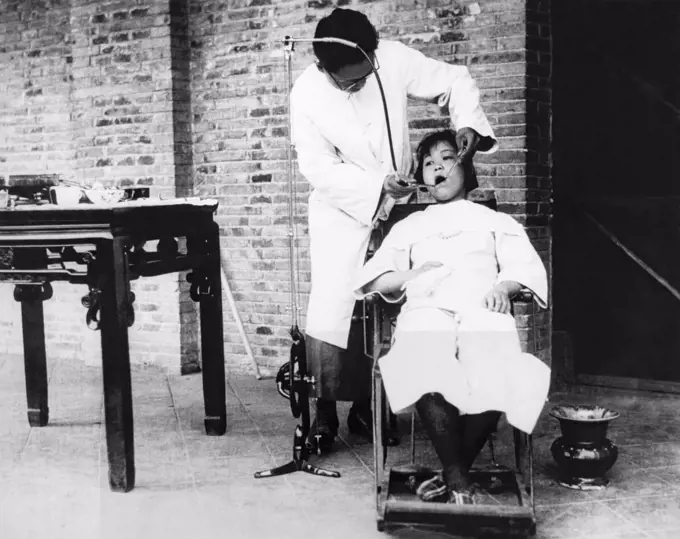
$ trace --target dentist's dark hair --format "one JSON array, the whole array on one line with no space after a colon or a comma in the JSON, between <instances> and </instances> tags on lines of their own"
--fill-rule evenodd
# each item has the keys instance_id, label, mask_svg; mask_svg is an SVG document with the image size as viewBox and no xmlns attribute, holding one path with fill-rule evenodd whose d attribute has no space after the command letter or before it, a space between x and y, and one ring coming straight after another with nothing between
<instances>
[{"instance_id":1,"label":"dentist's dark hair","mask_svg":"<svg viewBox=\"0 0 680 539\"><path fill-rule=\"evenodd\" d=\"M414 176L417 183L424 185L423 172L423 167L425 159L430 153L433 147L440 142L448 142L457 153L458 151L456 140L456 132L450 129L432 132L424 138L417 147L416 154L416 161L417 167ZM471 158L462 163L464 174L464 187L467 194L478 187L477 175Z\"/></svg>"},{"instance_id":2,"label":"dentist's dark hair","mask_svg":"<svg viewBox=\"0 0 680 539\"><path fill-rule=\"evenodd\" d=\"M323 18L318 22L315 33L314 38L334 37L344 39L356 43L369 55L377 49L379 39L377 30L363 13L350 9L336 8L327 16ZM313 49L320 66L327 71L333 73L345 66L360 63L366 59L360 50L336 43L313 42Z\"/></svg>"}]
</instances>

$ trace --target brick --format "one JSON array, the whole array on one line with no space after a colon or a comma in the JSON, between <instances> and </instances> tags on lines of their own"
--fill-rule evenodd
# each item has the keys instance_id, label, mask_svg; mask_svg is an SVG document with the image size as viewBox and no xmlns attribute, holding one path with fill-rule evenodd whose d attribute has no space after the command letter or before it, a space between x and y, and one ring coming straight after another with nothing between
<instances>
[{"instance_id":1,"label":"brick","mask_svg":"<svg viewBox=\"0 0 680 539\"><path fill-rule=\"evenodd\" d=\"M532 237L547 252L551 250L544 222L550 211L549 138L550 134L549 3L538 0L483 0L469 4L439 0L407 0L274 2L270 0L237 0L227 3L189 2L188 14L170 13L168 0L150 0L142 4L122 1L53 4L49 19L62 24L47 25L47 6L33 5L38 18L0 35L0 93L10 96L11 114L0 108L0 159L5 167L61 167L71 179L151 186L154 192L188 189L220 199L216 218L223 228L223 248L228 257L230 278L239 294L238 304L260 361L276 367L287 355L288 289L286 141L287 133L283 62L271 44L285 34L312 35L316 21L335 5L348 5L366 11L384 38L396 38L442 60L468 65L480 89L483 103L502 146L498 153L475 160L483 190L495 193L505 209L523 223L538 224L544 235ZM147 289L148 299L138 301L140 350L148 330L150 342L182 309L176 282L168 302L157 299L163 288ZM310 286L306 216L309 186L299 175L296 225L299 230L303 305ZM428 131L449 125L438 106L410 103L408 118L414 145ZM231 336L225 350L243 361L246 353L225 310L225 333ZM294 77L312 60L311 47L297 47ZM78 342L79 318L60 342ZM172 352L153 353L148 343L143 354L149 360L172 357ZM18 16L0 3L0 22ZM191 337L175 349L191 350Z\"/></svg>"}]
</instances>

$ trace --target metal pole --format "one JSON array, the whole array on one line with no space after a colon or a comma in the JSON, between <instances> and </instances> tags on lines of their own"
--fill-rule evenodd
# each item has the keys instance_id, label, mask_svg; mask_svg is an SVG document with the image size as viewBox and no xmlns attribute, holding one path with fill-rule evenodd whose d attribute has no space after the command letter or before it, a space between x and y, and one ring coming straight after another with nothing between
<instances>
[{"instance_id":1,"label":"metal pole","mask_svg":"<svg viewBox=\"0 0 680 539\"><path fill-rule=\"evenodd\" d=\"M295 255L296 251L295 216L294 185L292 157L292 123L290 105L291 99L290 99L292 83L292 54L294 46L294 41L287 38L284 42L287 46L284 50L285 60L286 96L289 107L287 122L286 147L287 157L287 167L286 171L289 190L289 198L288 202L289 214L289 228L287 233L289 241L289 251L291 294L291 327L296 327L298 324L298 310L297 293L296 270L296 259ZM294 373L291 372L291 380Z\"/></svg>"}]
</instances>

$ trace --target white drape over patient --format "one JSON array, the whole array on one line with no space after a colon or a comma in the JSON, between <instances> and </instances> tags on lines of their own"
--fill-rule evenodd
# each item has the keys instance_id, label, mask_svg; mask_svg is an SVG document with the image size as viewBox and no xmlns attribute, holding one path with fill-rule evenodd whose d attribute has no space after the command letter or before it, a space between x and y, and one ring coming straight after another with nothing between
<instances>
[{"instance_id":1,"label":"white drape over patient","mask_svg":"<svg viewBox=\"0 0 680 539\"><path fill-rule=\"evenodd\" d=\"M490 410L505 412L509 423L526 432L532 431L545 403L550 383L550 369L535 356L523 353L514 319L511 315L492 312L483 307L483 298L498 282L512 280L531 290L539 305L547 307L547 278L544 266L521 225L511 217L466 200L443 204L435 204L398 222L373 257L359 273L354 286L356 298L366 297L363 287L387 271L403 271L421 266L430 261L442 262L442 267L422 274L407 285L405 302L398 317L392 345L389 352L380 360L381 373L391 408L397 413L411 407L424 393L439 392L465 415ZM389 297L388 302L402 299Z\"/></svg>"}]
</instances>

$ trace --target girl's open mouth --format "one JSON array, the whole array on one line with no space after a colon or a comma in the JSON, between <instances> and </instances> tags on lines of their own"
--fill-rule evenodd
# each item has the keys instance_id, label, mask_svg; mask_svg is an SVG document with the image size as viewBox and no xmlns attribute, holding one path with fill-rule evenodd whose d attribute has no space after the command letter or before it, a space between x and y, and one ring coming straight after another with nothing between
<instances>
[{"instance_id":1,"label":"girl's open mouth","mask_svg":"<svg viewBox=\"0 0 680 539\"><path fill-rule=\"evenodd\" d=\"M436 178L435 176L434 185L436 186L443 182L447 180L447 176L437 176Z\"/></svg>"}]
</instances>

